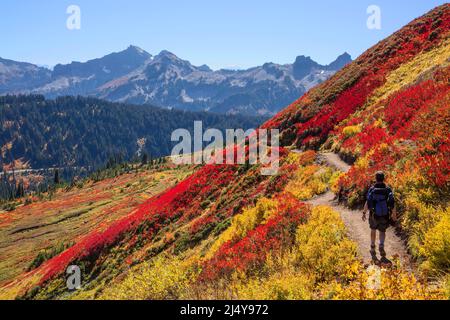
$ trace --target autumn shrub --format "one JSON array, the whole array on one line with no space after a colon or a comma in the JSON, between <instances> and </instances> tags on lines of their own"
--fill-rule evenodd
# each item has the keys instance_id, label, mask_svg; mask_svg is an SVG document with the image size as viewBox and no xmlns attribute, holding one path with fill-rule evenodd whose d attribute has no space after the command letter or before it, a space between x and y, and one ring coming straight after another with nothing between
<instances>
[{"instance_id":1,"label":"autumn shrub","mask_svg":"<svg viewBox=\"0 0 450 320\"><path fill-rule=\"evenodd\" d=\"M296 245L294 253L298 265L305 271L313 274L320 280L328 280L345 276L348 267L355 261L356 253L356 245L346 237L346 228L338 213L329 207L324 206L320 206L313 209L310 217L307 223L299 226L296 238Z\"/></svg>"},{"instance_id":2,"label":"autumn shrub","mask_svg":"<svg viewBox=\"0 0 450 320\"><path fill-rule=\"evenodd\" d=\"M343 133L346 139L352 137L361 132L361 127L357 125L353 126L348 126L343 129Z\"/></svg>"},{"instance_id":3,"label":"autumn shrub","mask_svg":"<svg viewBox=\"0 0 450 320\"><path fill-rule=\"evenodd\" d=\"M267 221L270 217L276 213L277 206L277 202L272 199L265 198L261 198L254 207L245 208L242 213L237 215L232 219L231 226L225 231L221 235L214 243L209 252L209 256L212 256L225 242L241 239L257 226Z\"/></svg>"},{"instance_id":4,"label":"autumn shrub","mask_svg":"<svg viewBox=\"0 0 450 320\"><path fill-rule=\"evenodd\" d=\"M34 269L39 267L41 265L46 261L54 257L62 252L72 245L73 244L68 244L60 243L55 246L41 251L38 254L31 263L28 268L28 272Z\"/></svg>"},{"instance_id":5,"label":"autumn shrub","mask_svg":"<svg viewBox=\"0 0 450 320\"><path fill-rule=\"evenodd\" d=\"M316 195L320 195L327 191L331 177L333 176L333 170L330 168L324 168L320 166L316 165L310 165L306 166L300 166L294 173L286 187L286 191L290 193L298 199L302 201L308 200L312 198Z\"/></svg>"},{"instance_id":6,"label":"autumn shrub","mask_svg":"<svg viewBox=\"0 0 450 320\"><path fill-rule=\"evenodd\" d=\"M276 273L271 275L267 278L261 279L242 279L239 281L232 282L232 292L234 297L241 300L309 300L313 299L314 286L314 282L308 275L304 275L294 271L288 271L284 270L283 273Z\"/></svg>"},{"instance_id":7,"label":"autumn shrub","mask_svg":"<svg viewBox=\"0 0 450 320\"><path fill-rule=\"evenodd\" d=\"M217 245L213 245L213 247L219 247L218 251L213 251L212 257L208 256L203 263L203 269L200 277L204 281L209 282L222 278L229 278L235 272L251 273L260 271L260 267L263 266L268 255L272 252L281 252L293 243L295 236L295 231L298 225L306 220L309 213L309 207L299 202L294 198L288 194L282 194L276 198L276 212L266 221L247 232L243 238L232 238L224 243L220 239ZM235 228L232 223L230 230L230 235L234 235L236 231L239 232L240 228ZM248 218L254 215L249 213Z\"/></svg>"},{"instance_id":8,"label":"autumn shrub","mask_svg":"<svg viewBox=\"0 0 450 320\"><path fill-rule=\"evenodd\" d=\"M402 225L409 233L409 246L412 253L415 257L420 257L423 252L421 249L425 239L425 235L430 232L443 216L445 211L425 202L423 198L428 196L422 194L427 192L427 190L420 192L420 189L417 189L412 192L402 194L403 197L402 201L403 207Z\"/></svg>"},{"instance_id":9,"label":"autumn shrub","mask_svg":"<svg viewBox=\"0 0 450 320\"><path fill-rule=\"evenodd\" d=\"M443 215L441 220L431 229L425 234L423 246L421 248L421 253L427 260L431 269L437 271L442 271L448 273L450 272L450 208L447 208Z\"/></svg>"},{"instance_id":10,"label":"autumn shrub","mask_svg":"<svg viewBox=\"0 0 450 320\"><path fill-rule=\"evenodd\" d=\"M300 166L303 166L312 165L316 159L317 155L317 154L315 151L311 150L307 150L301 153L292 153L298 156L297 164Z\"/></svg>"},{"instance_id":11,"label":"autumn shrub","mask_svg":"<svg viewBox=\"0 0 450 320\"><path fill-rule=\"evenodd\" d=\"M345 173L339 172L340 171L335 171L332 175L329 180L329 184L331 191L335 194L339 194L340 189L339 184L339 180L345 176Z\"/></svg>"},{"instance_id":12,"label":"autumn shrub","mask_svg":"<svg viewBox=\"0 0 450 320\"><path fill-rule=\"evenodd\" d=\"M386 269L375 267L368 269L360 267L359 271L353 280L347 283L339 282L331 283L327 289L322 294L336 300L430 300L445 299L444 293L441 289L430 286L425 282L420 281L412 274L399 267L395 266L390 269Z\"/></svg>"},{"instance_id":13,"label":"autumn shrub","mask_svg":"<svg viewBox=\"0 0 450 320\"><path fill-rule=\"evenodd\" d=\"M123 280L109 286L102 294L99 298L110 300L161 300L180 299L195 279L197 274L195 268L193 268L189 261L185 261L175 256L169 257L162 255L155 258L149 263L130 270Z\"/></svg>"}]
</instances>

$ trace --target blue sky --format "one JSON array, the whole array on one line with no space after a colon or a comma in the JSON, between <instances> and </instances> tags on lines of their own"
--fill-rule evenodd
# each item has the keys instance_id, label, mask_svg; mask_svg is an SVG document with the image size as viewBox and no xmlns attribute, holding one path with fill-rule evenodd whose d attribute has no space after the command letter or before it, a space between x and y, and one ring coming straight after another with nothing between
<instances>
[{"instance_id":1,"label":"blue sky","mask_svg":"<svg viewBox=\"0 0 450 320\"><path fill-rule=\"evenodd\" d=\"M79 61L100 57L111 52L123 50L131 44L139 46L154 55L166 49L197 65L206 63L213 68L246 68L267 62L292 63L297 55L306 55L323 64L329 63L338 55L346 51L355 58L368 48L414 19L446 1L432 0L277 0L167 0L161 1L145 0L0 0L0 33L2 41L0 57L46 65ZM366 27L367 7L372 4L380 6L382 15L382 30L370 30ZM81 7L81 30L67 30L66 25L66 9L71 3Z\"/></svg>"}]
</instances>

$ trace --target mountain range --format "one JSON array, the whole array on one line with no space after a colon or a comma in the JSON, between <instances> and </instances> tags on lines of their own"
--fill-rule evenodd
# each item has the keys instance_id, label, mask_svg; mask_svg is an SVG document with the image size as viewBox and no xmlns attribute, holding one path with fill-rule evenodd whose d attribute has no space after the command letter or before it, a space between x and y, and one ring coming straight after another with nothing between
<instances>
[{"instance_id":1,"label":"mountain range","mask_svg":"<svg viewBox=\"0 0 450 320\"><path fill-rule=\"evenodd\" d=\"M116 102L157 105L162 107L193 111L208 111L228 114L273 115L314 86L324 81L351 61L351 56L346 52L328 65L320 65L309 57L301 56L297 57L294 63L284 65L269 63L245 70L211 70L207 65L195 66L188 61L181 59L171 52L163 51L154 56L136 46L130 46L126 50L82 63L74 62L66 65L58 64L53 70L27 63L13 61L0 58L0 94L11 94L24 93L41 94L49 98L68 95L90 96Z\"/></svg>"}]
</instances>

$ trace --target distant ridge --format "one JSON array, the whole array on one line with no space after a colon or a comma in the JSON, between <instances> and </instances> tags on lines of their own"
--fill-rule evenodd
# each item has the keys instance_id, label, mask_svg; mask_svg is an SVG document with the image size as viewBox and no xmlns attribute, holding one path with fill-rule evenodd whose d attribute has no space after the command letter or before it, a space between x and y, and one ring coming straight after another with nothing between
<instances>
[{"instance_id":1,"label":"distant ridge","mask_svg":"<svg viewBox=\"0 0 450 320\"><path fill-rule=\"evenodd\" d=\"M213 71L206 65L194 66L188 61L181 59L174 54L165 50L154 56L136 46L129 46L126 50L84 62L74 62L64 65L58 64L51 70L29 64L0 59L0 94L31 93L44 95L49 98L68 95L92 96L115 102L124 102L138 104L151 104L163 107L195 111L209 111L228 114L273 115L283 107L296 99L312 87L324 81L345 65L352 61L350 55L344 54L327 66L322 66L311 59L301 56L297 58L294 64L281 65L272 63L246 70L223 70Z\"/></svg>"}]
</instances>

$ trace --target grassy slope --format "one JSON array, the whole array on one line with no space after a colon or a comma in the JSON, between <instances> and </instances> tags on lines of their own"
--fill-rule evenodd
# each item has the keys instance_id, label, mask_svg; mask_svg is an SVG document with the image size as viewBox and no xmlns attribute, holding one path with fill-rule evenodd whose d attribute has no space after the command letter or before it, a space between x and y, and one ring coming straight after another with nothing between
<instances>
[{"instance_id":1,"label":"grassy slope","mask_svg":"<svg viewBox=\"0 0 450 320\"><path fill-rule=\"evenodd\" d=\"M450 198L450 129L449 122L450 88L448 84L450 76L450 4L445 4L412 22L393 35L370 49L328 81L318 86L267 123L265 127L281 127L284 144L295 144L301 148L332 149L350 162L356 163L348 174L341 177L337 191L350 207L361 207L375 171L380 170L387 172L389 183L394 187L401 215L401 228L408 237L408 246L411 252L421 263L421 268L428 273L440 275L449 273L450 259L448 248L450 213L448 205Z\"/></svg>"},{"instance_id":2,"label":"grassy slope","mask_svg":"<svg viewBox=\"0 0 450 320\"><path fill-rule=\"evenodd\" d=\"M159 169L149 168L141 168L136 172L121 175L115 178L107 179L99 182L89 181L79 188L75 187L69 191L60 190L49 198L42 200L36 199L30 204L21 206L11 212L0 212L0 262L0 284L4 285L18 277L27 270L32 262L40 253L48 251L55 247L62 245L69 247L94 230L103 231L115 221L131 214L134 208L149 198L176 184L192 172L192 168L165 166Z\"/></svg>"}]
</instances>

